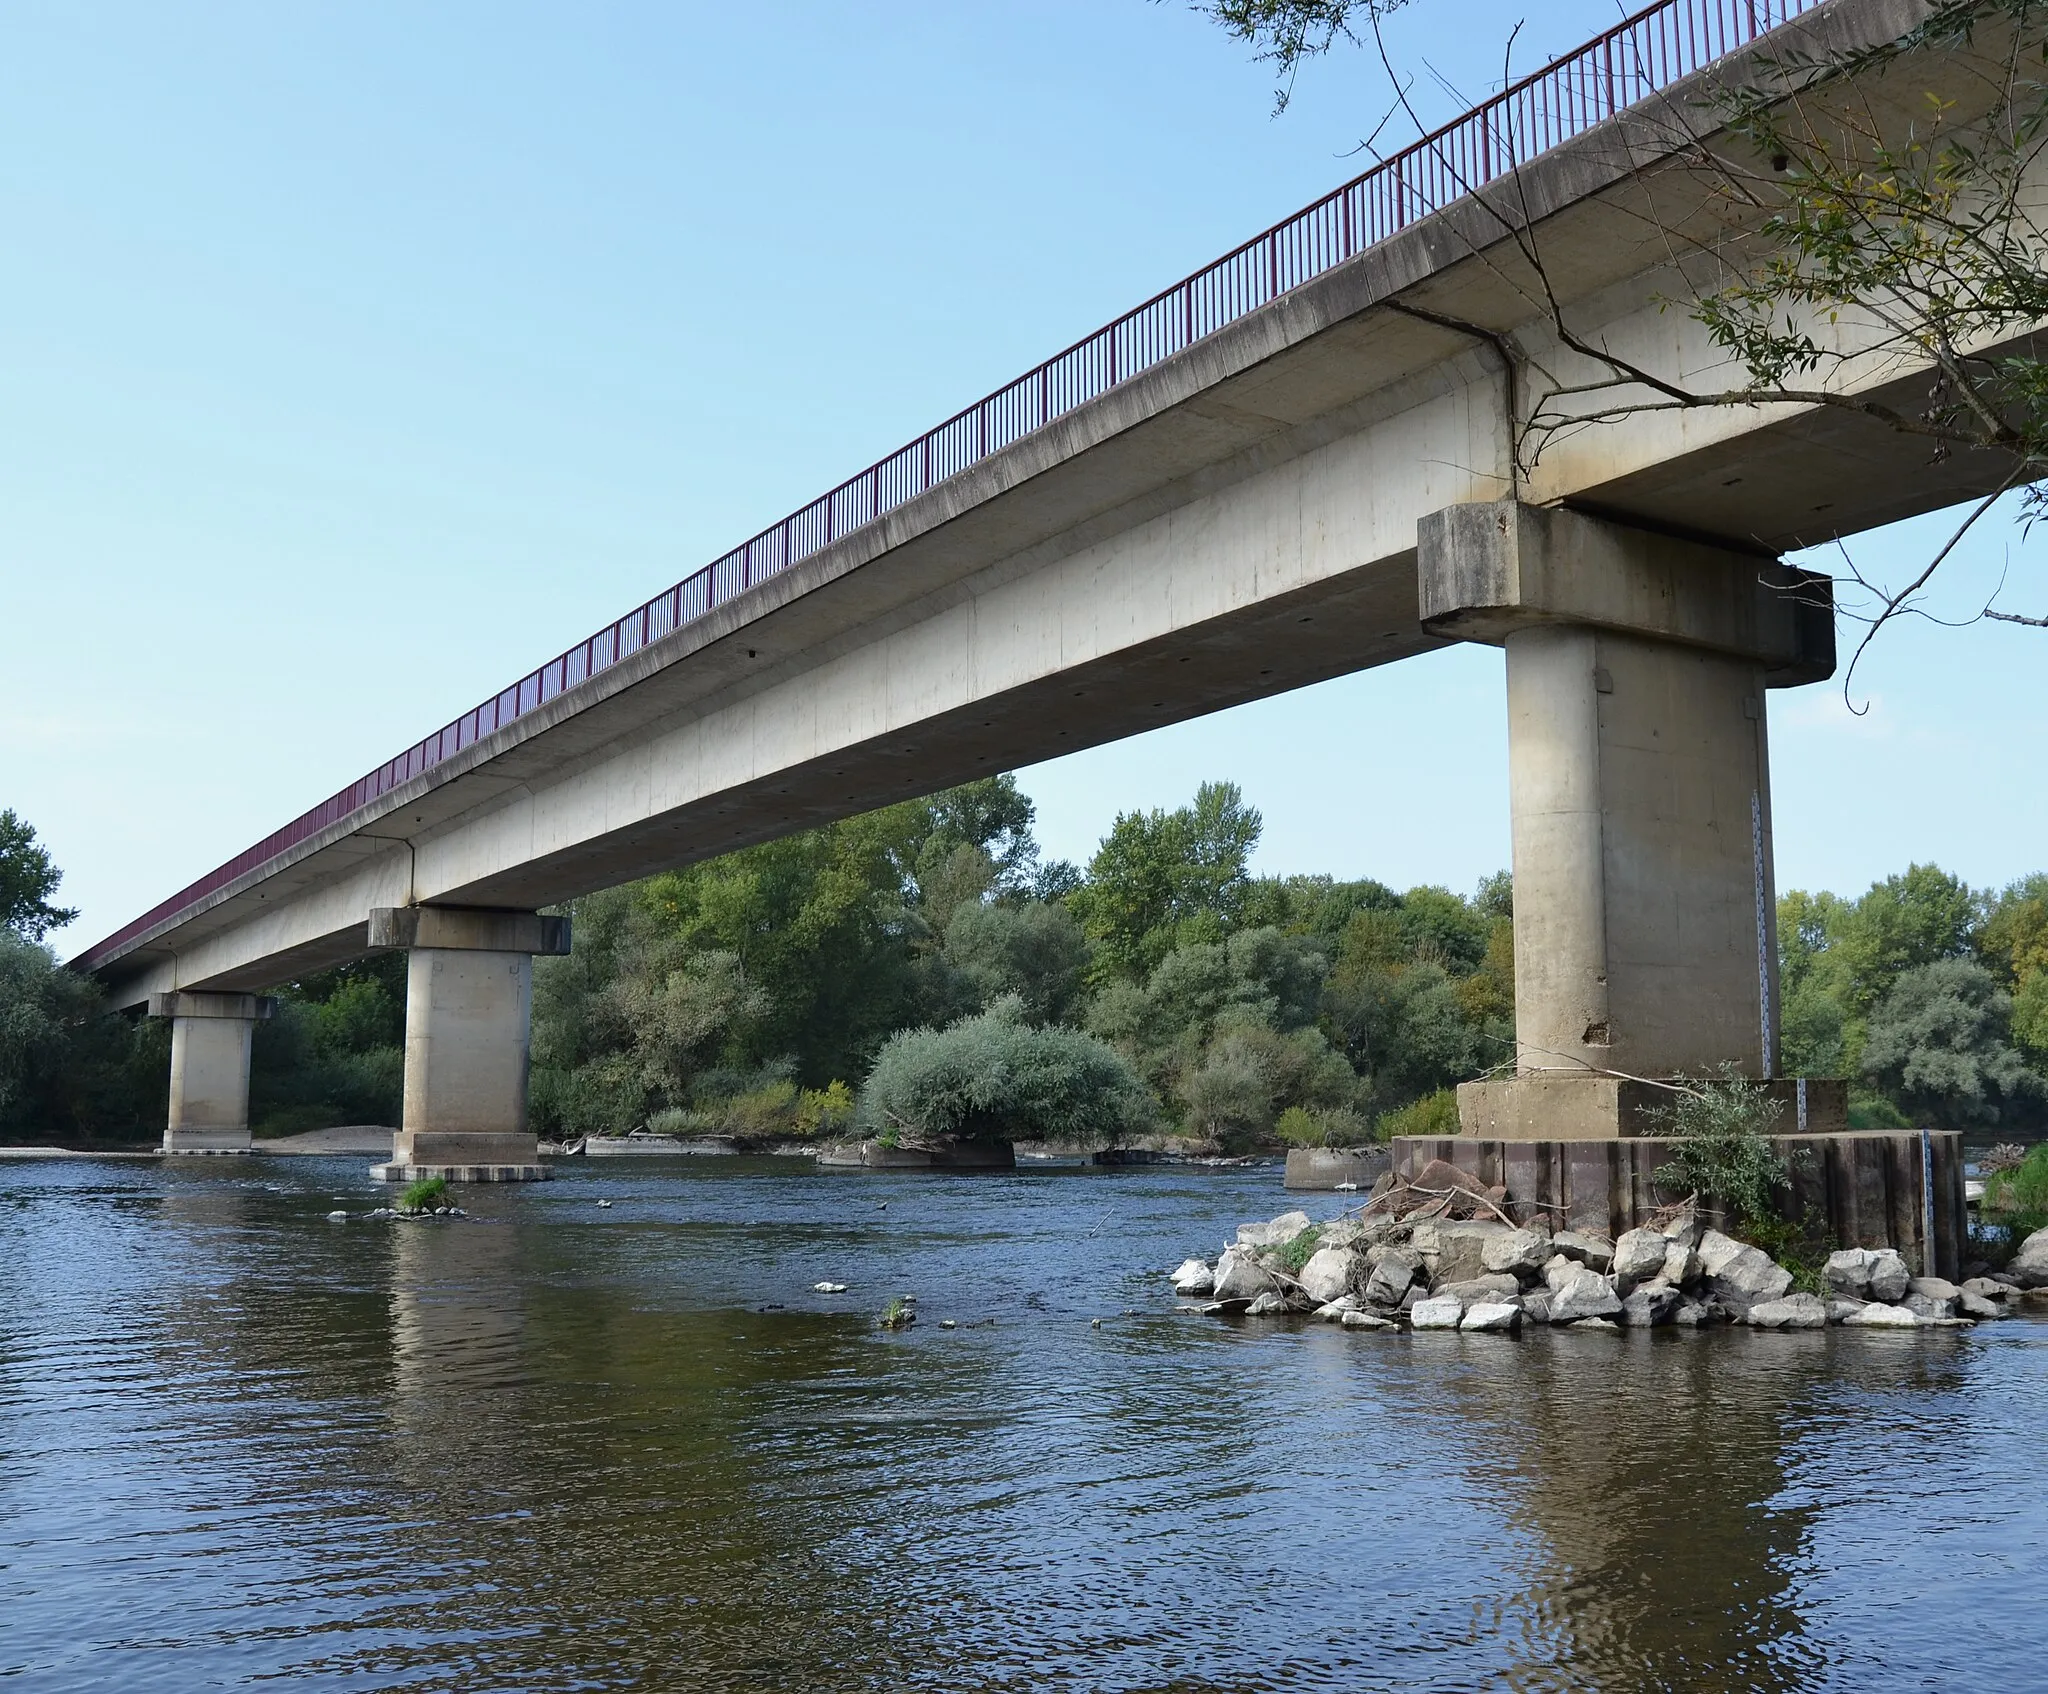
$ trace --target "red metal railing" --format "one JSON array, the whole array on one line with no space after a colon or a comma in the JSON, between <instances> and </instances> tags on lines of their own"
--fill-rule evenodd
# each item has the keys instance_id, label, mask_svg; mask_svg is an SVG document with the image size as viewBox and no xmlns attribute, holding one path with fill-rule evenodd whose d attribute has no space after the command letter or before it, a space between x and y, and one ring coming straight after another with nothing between
<instances>
[{"instance_id":1,"label":"red metal railing","mask_svg":"<svg viewBox=\"0 0 2048 1694\"><path fill-rule=\"evenodd\" d=\"M931 430L515 683L125 926L84 957L91 962L553 698L956 474L1485 184L1822 3L1818 0L1661 0L1402 151Z\"/></svg>"}]
</instances>

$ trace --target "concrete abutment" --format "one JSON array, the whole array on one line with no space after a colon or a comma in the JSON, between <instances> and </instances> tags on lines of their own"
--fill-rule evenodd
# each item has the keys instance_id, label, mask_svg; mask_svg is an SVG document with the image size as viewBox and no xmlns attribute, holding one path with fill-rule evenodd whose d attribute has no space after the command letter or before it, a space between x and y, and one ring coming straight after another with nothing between
<instances>
[{"instance_id":1,"label":"concrete abutment","mask_svg":"<svg viewBox=\"0 0 2048 1694\"><path fill-rule=\"evenodd\" d=\"M521 1181L547 1178L527 1116L533 955L561 955L569 950L569 919L526 912L431 907L381 908L370 913L370 945L407 949L408 965L402 1117L391 1161L372 1170L379 1180L404 1181L437 1175L455 1181Z\"/></svg>"}]
</instances>

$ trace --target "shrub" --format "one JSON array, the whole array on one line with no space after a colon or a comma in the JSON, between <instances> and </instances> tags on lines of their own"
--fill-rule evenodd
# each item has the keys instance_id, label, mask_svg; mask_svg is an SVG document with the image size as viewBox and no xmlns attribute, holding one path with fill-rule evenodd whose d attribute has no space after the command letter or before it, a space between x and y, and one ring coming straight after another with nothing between
<instances>
[{"instance_id":1,"label":"shrub","mask_svg":"<svg viewBox=\"0 0 2048 1694\"><path fill-rule=\"evenodd\" d=\"M407 1187L400 1198L398 1209L405 1212L419 1212L429 1210L446 1203L449 1185L445 1177L433 1176L416 1180Z\"/></svg>"},{"instance_id":2,"label":"shrub","mask_svg":"<svg viewBox=\"0 0 2048 1694\"><path fill-rule=\"evenodd\" d=\"M924 1028L899 1032L882 1046L859 1099L856 1122L872 1133L921 1138L947 1136L975 1139L1096 1138L1108 1142L1128 1129L1149 1123L1155 1111L1151 1095L1130 1065L1110 1047L1091 1036L1061 1027L1034 1028L1023 1021L1021 1002L1007 995L987 1012L939 1030Z\"/></svg>"},{"instance_id":3,"label":"shrub","mask_svg":"<svg viewBox=\"0 0 2048 1694\"><path fill-rule=\"evenodd\" d=\"M2005 1226L2008 1236L2016 1240L2048 1226L2048 1142L2035 1146L2017 1166L1993 1173L1986 1179L1983 1212L1995 1216L1996 1221Z\"/></svg>"},{"instance_id":4,"label":"shrub","mask_svg":"<svg viewBox=\"0 0 2048 1694\"><path fill-rule=\"evenodd\" d=\"M1321 1225L1311 1225L1275 1250L1275 1259L1280 1269L1291 1277L1298 1277L1318 1248L1322 1231Z\"/></svg>"},{"instance_id":5,"label":"shrub","mask_svg":"<svg viewBox=\"0 0 2048 1694\"><path fill-rule=\"evenodd\" d=\"M1282 1113L1275 1125L1276 1134L1290 1145L1318 1148L1343 1148L1368 1144L1374 1137L1372 1126L1358 1113L1346 1107L1314 1109L1294 1105Z\"/></svg>"},{"instance_id":6,"label":"shrub","mask_svg":"<svg viewBox=\"0 0 2048 1694\"><path fill-rule=\"evenodd\" d=\"M1445 1087L1437 1090L1398 1109L1381 1115L1373 1126L1373 1136L1382 1143L1398 1136L1444 1137L1459 1134L1460 1124L1455 1088Z\"/></svg>"},{"instance_id":7,"label":"shrub","mask_svg":"<svg viewBox=\"0 0 2048 1694\"><path fill-rule=\"evenodd\" d=\"M1753 1235L1785 1223L1781 1197L1791 1176L1790 1164L1769 1139L1782 1114L1782 1104L1728 1065L1712 1077L1680 1080L1687 1089L1673 1105L1655 1108L1646 1114L1674 1144L1672 1159L1657 1172L1657 1178L1719 1202L1730 1225Z\"/></svg>"}]
</instances>

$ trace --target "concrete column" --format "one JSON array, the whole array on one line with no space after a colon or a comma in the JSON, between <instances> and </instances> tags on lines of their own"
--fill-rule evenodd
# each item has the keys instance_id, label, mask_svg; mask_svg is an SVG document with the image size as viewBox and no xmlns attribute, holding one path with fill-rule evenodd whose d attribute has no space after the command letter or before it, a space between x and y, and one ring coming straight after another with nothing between
<instances>
[{"instance_id":1,"label":"concrete column","mask_svg":"<svg viewBox=\"0 0 2048 1694\"><path fill-rule=\"evenodd\" d=\"M171 1019L172 1037L168 1120L162 1148L165 1153L246 1153L252 1150L248 1108L250 1064L254 1024L274 1014L275 1001L269 997L238 993L179 991L150 997L149 1015Z\"/></svg>"},{"instance_id":2,"label":"concrete column","mask_svg":"<svg viewBox=\"0 0 2048 1694\"><path fill-rule=\"evenodd\" d=\"M1419 539L1423 620L1433 631L1504 645L1507 657L1517 1002L1516 1080L1461 1089L1463 1130L1506 1138L1580 1138L1632 1132L1641 1094L1622 1085L1733 1064L1755 1078L1775 1074L1777 1036L1775 902L1764 688L1825 678L1834 666L1827 582L1763 558L1511 502L1451 509L1424 521Z\"/></svg>"},{"instance_id":3,"label":"concrete column","mask_svg":"<svg viewBox=\"0 0 2048 1694\"><path fill-rule=\"evenodd\" d=\"M372 1172L382 1180L405 1181L432 1174L463 1181L539 1180L548 1177L526 1118L533 954L568 952L569 920L528 913L428 907L373 910L369 934L373 947L404 946L409 951L402 1121L391 1161Z\"/></svg>"}]
</instances>

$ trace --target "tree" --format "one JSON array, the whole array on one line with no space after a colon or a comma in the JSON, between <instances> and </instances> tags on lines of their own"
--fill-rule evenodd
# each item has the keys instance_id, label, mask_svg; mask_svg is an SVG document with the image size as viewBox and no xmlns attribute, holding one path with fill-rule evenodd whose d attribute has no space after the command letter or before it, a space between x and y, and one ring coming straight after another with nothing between
<instances>
[{"instance_id":1,"label":"tree","mask_svg":"<svg viewBox=\"0 0 2048 1694\"><path fill-rule=\"evenodd\" d=\"M1250 882L1247 864L1262 831L1262 820L1233 782L1203 783L1192 804L1174 812L1121 813L1089 865L1086 883L1069 898L1097 954L1097 974L1141 981L1166 956L1182 929L1201 939L1219 940L1239 921Z\"/></svg>"},{"instance_id":2,"label":"tree","mask_svg":"<svg viewBox=\"0 0 2048 1694\"><path fill-rule=\"evenodd\" d=\"M1986 968L1971 958L1945 958L1903 971L1872 1014L1862 1054L1863 1073L1884 1087L1919 1123L1944 1126L1997 1123L2013 1106L2036 1098L2040 1085L2010 1043L2011 998Z\"/></svg>"},{"instance_id":3,"label":"tree","mask_svg":"<svg viewBox=\"0 0 2048 1694\"><path fill-rule=\"evenodd\" d=\"M898 1032L882 1047L860 1095L856 1121L871 1134L914 1140L944 1136L972 1139L1072 1139L1110 1144L1128 1131L1150 1124L1155 1110L1150 1092L1124 1059L1104 1043L1073 1029L1030 1026L1018 1001L1006 997L988 1011L939 1030L921 1028Z\"/></svg>"},{"instance_id":4,"label":"tree","mask_svg":"<svg viewBox=\"0 0 2048 1694\"><path fill-rule=\"evenodd\" d=\"M54 906L50 899L63 879L46 849L37 843L35 830L11 809L0 810L0 930L8 930L33 942L41 942L50 929L61 928L77 918L78 910Z\"/></svg>"},{"instance_id":5,"label":"tree","mask_svg":"<svg viewBox=\"0 0 2048 1694\"><path fill-rule=\"evenodd\" d=\"M1937 961L1964 957L1973 950L1979 903L1966 883L1933 865L1914 864L1905 872L1873 885L1841 918L1833 944L1846 971L1851 1005L1865 1012L1883 996L1902 973Z\"/></svg>"}]
</instances>

